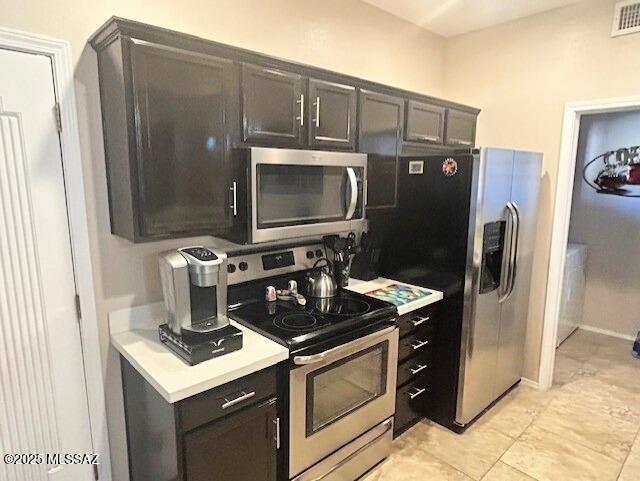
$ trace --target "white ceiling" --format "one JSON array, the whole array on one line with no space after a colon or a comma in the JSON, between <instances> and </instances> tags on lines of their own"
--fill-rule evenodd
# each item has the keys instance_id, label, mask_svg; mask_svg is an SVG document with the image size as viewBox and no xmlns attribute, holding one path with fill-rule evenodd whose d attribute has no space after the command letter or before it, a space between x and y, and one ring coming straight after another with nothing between
<instances>
[{"instance_id":1,"label":"white ceiling","mask_svg":"<svg viewBox=\"0 0 640 481\"><path fill-rule=\"evenodd\" d=\"M549 10L577 3L582 0L362 0L365 2L445 37L449 37L495 25Z\"/></svg>"}]
</instances>

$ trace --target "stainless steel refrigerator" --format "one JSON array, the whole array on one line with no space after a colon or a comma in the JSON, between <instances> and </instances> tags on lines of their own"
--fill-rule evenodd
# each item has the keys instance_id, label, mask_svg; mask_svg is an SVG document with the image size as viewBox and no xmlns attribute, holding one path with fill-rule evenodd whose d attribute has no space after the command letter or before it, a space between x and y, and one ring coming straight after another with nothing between
<instances>
[{"instance_id":1,"label":"stainless steel refrigerator","mask_svg":"<svg viewBox=\"0 0 640 481\"><path fill-rule=\"evenodd\" d=\"M521 379L523 362L542 160L542 154L494 148L485 148L465 153L442 153L402 158L399 164L399 198L397 211L389 216L371 220L371 229L384 230L380 269L382 276L444 291L445 296L439 309L429 398L421 400L424 405L415 407L433 420L456 431L461 431Z\"/></svg>"}]
</instances>

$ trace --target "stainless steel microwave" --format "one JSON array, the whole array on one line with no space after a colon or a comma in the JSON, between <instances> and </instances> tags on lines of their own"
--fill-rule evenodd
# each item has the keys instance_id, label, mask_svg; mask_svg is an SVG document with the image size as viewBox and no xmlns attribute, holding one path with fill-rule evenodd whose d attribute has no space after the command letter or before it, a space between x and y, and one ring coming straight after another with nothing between
<instances>
[{"instance_id":1,"label":"stainless steel microwave","mask_svg":"<svg viewBox=\"0 0 640 481\"><path fill-rule=\"evenodd\" d=\"M365 219L367 158L366 154L255 147L235 151L233 160L234 180L230 188L230 206L233 217L231 233L228 238L239 243L255 243L320 236L329 234L359 230L364 227Z\"/></svg>"}]
</instances>

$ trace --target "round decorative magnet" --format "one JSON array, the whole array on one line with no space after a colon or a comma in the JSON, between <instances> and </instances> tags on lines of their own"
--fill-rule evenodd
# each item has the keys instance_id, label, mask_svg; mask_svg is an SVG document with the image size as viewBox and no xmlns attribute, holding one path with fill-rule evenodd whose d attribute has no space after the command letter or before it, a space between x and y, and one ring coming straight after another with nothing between
<instances>
[{"instance_id":1,"label":"round decorative magnet","mask_svg":"<svg viewBox=\"0 0 640 481\"><path fill-rule=\"evenodd\" d=\"M443 173L445 176L450 177L456 174L458 170L458 165L456 161L452 158L448 158L443 162L442 169Z\"/></svg>"}]
</instances>

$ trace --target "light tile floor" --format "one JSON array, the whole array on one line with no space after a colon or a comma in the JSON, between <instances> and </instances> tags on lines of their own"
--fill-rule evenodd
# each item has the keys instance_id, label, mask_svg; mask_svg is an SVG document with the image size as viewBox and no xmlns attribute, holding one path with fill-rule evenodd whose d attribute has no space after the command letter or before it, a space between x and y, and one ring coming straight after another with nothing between
<instances>
[{"instance_id":1,"label":"light tile floor","mask_svg":"<svg viewBox=\"0 0 640 481\"><path fill-rule=\"evenodd\" d=\"M423 421L395 440L391 457L365 477L364 481L632 481L640 481L640 360L631 357L631 342L580 330L563 343L557 351L554 386L549 392L542 392L523 386L518 386L462 435L457 435L428 421Z\"/></svg>"}]
</instances>

